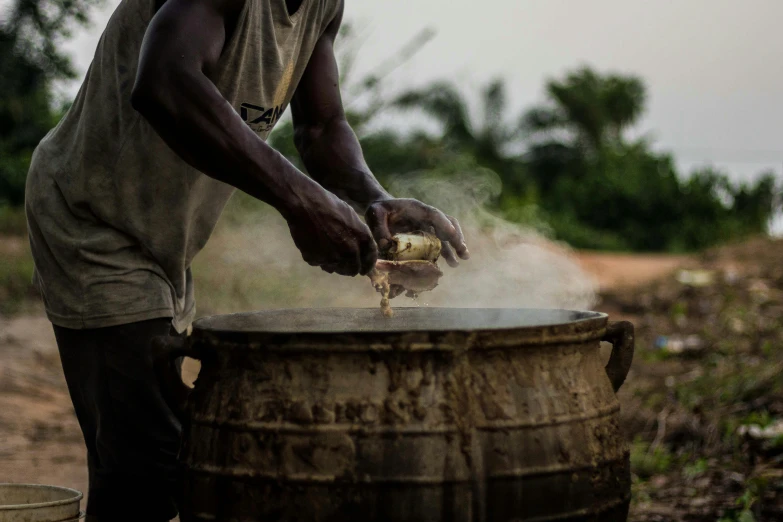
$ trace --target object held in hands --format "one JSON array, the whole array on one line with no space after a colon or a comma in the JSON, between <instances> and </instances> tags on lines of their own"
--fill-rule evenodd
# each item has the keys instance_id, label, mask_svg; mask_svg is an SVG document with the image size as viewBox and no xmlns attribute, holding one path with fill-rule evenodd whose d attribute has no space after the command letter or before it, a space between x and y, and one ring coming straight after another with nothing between
<instances>
[{"instance_id":1,"label":"object held in hands","mask_svg":"<svg viewBox=\"0 0 783 522\"><path fill-rule=\"evenodd\" d=\"M398 234L392 237L391 245L385 255L385 259L398 262L407 261L421 261L436 262L440 256L442 247L440 240L434 235L423 232L408 234Z\"/></svg>"},{"instance_id":2,"label":"object held in hands","mask_svg":"<svg viewBox=\"0 0 783 522\"><path fill-rule=\"evenodd\" d=\"M396 296L403 291L407 291L407 296L414 297L422 292L432 290L437 286L439 278L443 275L436 262L440 256L442 246L440 240L433 235L425 232L393 235L391 245L385 252L381 252L382 259L377 260L375 267L369 275L376 290L382 294L381 307L382 313L389 318L393 315L390 305L390 300L393 289Z\"/></svg>"}]
</instances>

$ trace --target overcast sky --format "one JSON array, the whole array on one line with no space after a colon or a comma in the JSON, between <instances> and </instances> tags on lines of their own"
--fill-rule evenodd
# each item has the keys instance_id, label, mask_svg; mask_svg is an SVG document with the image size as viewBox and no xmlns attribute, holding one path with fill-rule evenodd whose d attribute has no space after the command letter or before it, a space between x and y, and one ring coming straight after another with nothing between
<instances>
[{"instance_id":1,"label":"overcast sky","mask_svg":"<svg viewBox=\"0 0 783 522\"><path fill-rule=\"evenodd\" d=\"M638 130L655 135L657 147L672 150L683 168L709 163L726 168L736 179L748 179L765 168L783 172L783 105L778 101L783 89L783 69L781 65L783 0L483 0L434 0L411 2L399 0L346 0L346 18L369 33L359 55L358 72L366 71L423 28L432 26L438 34L414 59L394 74L393 81L397 89L441 78L453 79L470 93L495 75L507 78L512 104L510 117L541 99L545 80L585 63L600 70L639 74L649 87L648 111ZM111 6L98 15L93 29L80 35L70 44L81 72L87 69L104 24L117 2L110 0Z\"/></svg>"}]
</instances>

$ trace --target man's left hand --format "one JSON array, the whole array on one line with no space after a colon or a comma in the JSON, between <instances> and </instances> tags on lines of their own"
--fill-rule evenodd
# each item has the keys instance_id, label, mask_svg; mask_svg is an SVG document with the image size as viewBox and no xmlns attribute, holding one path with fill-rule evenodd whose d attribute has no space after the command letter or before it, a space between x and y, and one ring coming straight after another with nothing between
<instances>
[{"instance_id":1,"label":"man's left hand","mask_svg":"<svg viewBox=\"0 0 783 522\"><path fill-rule=\"evenodd\" d=\"M414 199L396 199L392 198L375 202L368 207L365 215L367 223L381 251L385 250L391 244L392 236L398 233L407 233L419 231L431 232L442 241L442 255L450 266L454 267L458 265L458 257L464 260L469 259L469 252L459 224L455 218L448 216L439 210Z\"/></svg>"}]
</instances>

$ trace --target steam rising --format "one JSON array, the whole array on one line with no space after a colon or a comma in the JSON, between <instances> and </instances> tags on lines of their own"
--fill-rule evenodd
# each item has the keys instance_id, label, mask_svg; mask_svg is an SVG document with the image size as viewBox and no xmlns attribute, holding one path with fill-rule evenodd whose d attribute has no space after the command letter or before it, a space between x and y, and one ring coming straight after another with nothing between
<instances>
[{"instance_id":1,"label":"steam rising","mask_svg":"<svg viewBox=\"0 0 783 522\"><path fill-rule=\"evenodd\" d=\"M501 182L491 171L472 171L440 178L426 172L399 176L389 189L396 197L413 197L437 207L460 220L472 258L452 270L443 260L439 263L444 273L438 287L414 300L401 295L392 301L392 307L411 306L545 308L588 309L595 303L594 281L582 271L565 246L553 243L532 228L506 221L486 210L486 203L500 192ZM346 307L376 307L380 299L367 277L348 278L328 274L305 264L290 237L286 223L275 212L260 212L238 227L221 226L194 267L201 313L223 313L255 309L335 306Z\"/></svg>"},{"instance_id":2,"label":"steam rising","mask_svg":"<svg viewBox=\"0 0 783 522\"><path fill-rule=\"evenodd\" d=\"M429 203L459 219L472 257L455 269L444 266L445 274L438 288L421 298L434 306L473 307L521 307L587 309L595 303L594 284L570 256L566 248L553 243L531 229L505 220L486 210L486 204L500 193L502 187L497 175L489 171L455 174L446 178L423 174L415 174L398 178L390 189L397 197L413 197Z\"/></svg>"}]
</instances>

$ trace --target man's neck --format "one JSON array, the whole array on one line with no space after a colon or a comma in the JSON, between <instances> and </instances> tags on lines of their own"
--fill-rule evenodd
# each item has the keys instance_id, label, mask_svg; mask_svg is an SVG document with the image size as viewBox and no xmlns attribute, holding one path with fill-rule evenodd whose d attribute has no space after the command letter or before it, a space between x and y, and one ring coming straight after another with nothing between
<instances>
[{"instance_id":1,"label":"man's neck","mask_svg":"<svg viewBox=\"0 0 783 522\"><path fill-rule=\"evenodd\" d=\"M289 15L293 15L297 11L301 4L303 0L285 0L286 5Z\"/></svg>"}]
</instances>

